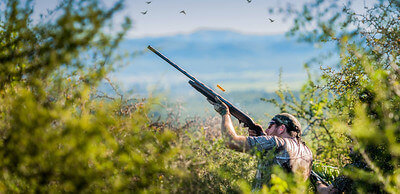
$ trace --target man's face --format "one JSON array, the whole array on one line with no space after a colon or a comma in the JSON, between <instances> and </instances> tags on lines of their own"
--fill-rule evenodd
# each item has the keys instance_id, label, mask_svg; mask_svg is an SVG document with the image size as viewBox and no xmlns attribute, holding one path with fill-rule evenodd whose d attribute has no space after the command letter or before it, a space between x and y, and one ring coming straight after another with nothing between
<instances>
[{"instance_id":1,"label":"man's face","mask_svg":"<svg viewBox=\"0 0 400 194\"><path fill-rule=\"evenodd\" d=\"M278 132L279 128L278 124L273 120L271 120L268 125L268 128L266 130L267 135L274 136L278 136L279 134Z\"/></svg>"}]
</instances>

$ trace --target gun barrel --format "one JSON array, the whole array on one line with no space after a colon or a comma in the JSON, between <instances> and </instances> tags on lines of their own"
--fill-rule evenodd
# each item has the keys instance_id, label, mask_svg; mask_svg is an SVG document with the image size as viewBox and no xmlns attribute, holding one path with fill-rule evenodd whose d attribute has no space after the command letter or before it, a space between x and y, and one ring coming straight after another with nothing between
<instances>
[{"instance_id":1,"label":"gun barrel","mask_svg":"<svg viewBox=\"0 0 400 194\"><path fill-rule=\"evenodd\" d=\"M165 56L155 49L149 45L148 46L147 48L153 52L164 60L189 78L195 83L199 86L198 87L204 88L205 92L209 94L217 94L213 90L198 80L193 76L191 75L186 71L170 60ZM225 103L232 106L231 103L224 99L219 95L218 95L224 103ZM210 100L215 101L213 98L210 98ZM189 82L192 86L193 87L195 86ZM205 94L204 92L203 95Z\"/></svg>"},{"instance_id":2,"label":"gun barrel","mask_svg":"<svg viewBox=\"0 0 400 194\"><path fill-rule=\"evenodd\" d=\"M147 48L153 52L164 60L179 71L185 75L189 78L195 83L201 87L204 88L206 93L211 94L216 94L214 91L198 80L193 76L170 60L165 56L155 49L149 45ZM223 99L223 102L231 104L230 103ZM210 98L210 100L215 101L213 98Z\"/></svg>"},{"instance_id":3,"label":"gun barrel","mask_svg":"<svg viewBox=\"0 0 400 194\"><path fill-rule=\"evenodd\" d=\"M329 185L329 183L325 181L325 180L312 170L311 169L310 176L311 177L312 177L316 179L317 181L321 181L323 184L328 185Z\"/></svg>"},{"instance_id":4,"label":"gun barrel","mask_svg":"<svg viewBox=\"0 0 400 194\"><path fill-rule=\"evenodd\" d=\"M158 51L149 45L148 46L147 48L153 52L161 58L171 65L179 71L185 75L192 80L196 82L199 82L195 77L191 75L183 69L181 68Z\"/></svg>"}]
</instances>

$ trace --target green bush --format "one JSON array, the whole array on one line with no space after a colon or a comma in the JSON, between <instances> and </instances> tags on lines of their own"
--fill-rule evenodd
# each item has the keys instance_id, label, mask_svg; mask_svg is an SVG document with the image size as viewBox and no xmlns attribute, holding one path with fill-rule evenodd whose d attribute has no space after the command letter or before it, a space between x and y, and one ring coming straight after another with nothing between
<instances>
[{"instance_id":1,"label":"green bush","mask_svg":"<svg viewBox=\"0 0 400 194\"><path fill-rule=\"evenodd\" d=\"M23 9L18 1L6 1L6 6L2 12L0 34L1 38L0 63L1 72L0 81L0 168L2 169L0 177L0 192L116 192L121 191L141 192L145 191L160 192L164 190L162 186L162 177L181 176L182 172L178 167L170 164L175 155L182 150L172 144L176 135L165 127L161 130L150 130L148 126L152 123L148 116L153 104L151 99L141 101L133 99L128 103L121 101L96 98L96 88L100 80L113 68L112 63L118 56L112 54L129 25L129 19L123 27L123 31L115 36L108 36L102 32L116 11L123 5L119 2L108 10L100 7L98 1L66 1L58 6L53 14L59 16L54 20L49 19L37 24L31 24L31 4L29 0ZM96 56L91 61L89 56Z\"/></svg>"},{"instance_id":2,"label":"green bush","mask_svg":"<svg viewBox=\"0 0 400 194\"><path fill-rule=\"evenodd\" d=\"M37 24L31 23L32 1L27 1L24 7L18 0L8 0L0 10L0 170L0 191L5 193L68 192L82 192L187 193L191 192L234 193L250 193L258 157L228 150L220 139L220 117L182 119L175 112L157 107L161 102L156 98L139 98L122 92L106 77L121 57L113 52L130 26L129 18L122 26L121 32L109 35L104 32L114 27L110 19L123 7L122 1L107 9L97 0L73 1L64 1ZM338 176L346 176L354 181L353 190L361 192L384 192L395 193L399 188L399 114L397 110L400 102L399 73L399 2L390 0L378 2L377 6L367 9L364 15L353 13L351 9L340 9L336 2L317 1L306 4L301 11L286 10L285 14L297 16L291 34L313 43L332 41L338 45L335 51L342 59L337 66L326 66L317 80L310 78L298 95L282 88L276 92L277 99L262 99L274 104L283 112L291 112L300 119L306 134L304 138L315 154L313 169L333 184ZM258 193L296 193L313 192L310 186L278 168L273 168L271 187L265 187ZM107 95L97 90L100 83L109 83L116 93ZM156 119L152 113L168 112ZM236 127L240 134L246 134L246 130ZM330 17L322 17L328 9L331 13ZM315 30L307 31L309 25L314 25ZM359 24L368 24L371 28L364 28ZM358 160L365 166L354 165Z\"/></svg>"},{"instance_id":3,"label":"green bush","mask_svg":"<svg viewBox=\"0 0 400 194\"><path fill-rule=\"evenodd\" d=\"M334 42L337 48L331 52L340 57L340 62L335 65L326 65L322 69L322 75L317 81L309 81L305 86L299 102L293 98L280 104L272 100L267 100L283 108L288 107L309 126L313 126L314 137L308 140L317 153L318 165L313 168L325 175L328 180L333 181L338 174L336 171L326 174L319 164L342 167L340 174L349 177L353 182L352 190L360 192L381 192L396 193L400 186L398 180L398 156L397 151L399 136L399 117L397 109L400 98L400 93L398 88L399 76L399 19L399 1L389 0L378 2L357 12L352 9L352 2L348 1L343 4L335 1L312 1L306 4L300 9L281 9L271 10L295 16L295 22L289 34L297 37L301 40L322 45L326 42ZM318 62L328 63L329 59L322 56ZM287 99L290 95L279 94L281 99Z\"/></svg>"}]
</instances>

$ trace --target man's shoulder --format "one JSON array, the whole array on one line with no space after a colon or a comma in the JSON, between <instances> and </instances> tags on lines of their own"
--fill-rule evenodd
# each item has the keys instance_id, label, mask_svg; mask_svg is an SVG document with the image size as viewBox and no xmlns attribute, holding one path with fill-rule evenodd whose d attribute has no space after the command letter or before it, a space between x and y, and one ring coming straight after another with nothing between
<instances>
[{"instance_id":1,"label":"man's shoulder","mask_svg":"<svg viewBox=\"0 0 400 194\"><path fill-rule=\"evenodd\" d=\"M277 143L276 137L274 136L270 136L266 135L264 136L249 136L247 137L247 141L249 145L251 148L255 147L259 150L272 149L270 148L276 147Z\"/></svg>"},{"instance_id":2,"label":"man's shoulder","mask_svg":"<svg viewBox=\"0 0 400 194\"><path fill-rule=\"evenodd\" d=\"M289 138L284 138L276 136L273 136L265 135L263 136L249 136L247 137L247 141L251 144L255 144L260 143L258 144L272 143L279 147L284 146L290 144L296 144L297 141L295 139Z\"/></svg>"},{"instance_id":3,"label":"man's shoulder","mask_svg":"<svg viewBox=\"0 0 400 194\"><path fill-rule=\"evenodd\" d=\"M277 146L282 147L298 147L300 146L298 141L294 138L284 137L273 136L275 141L276 141Z\"/></svg>"},{"instance_id":4,"label":"man's shoulder","mask_svg":"<svg viewBox=\"0 0 400 194\"><path fill-rule=\"evenodd\" d=\"M296 138L288 138L276 137L275 140L277 144L277 147L281 147L281 149L285 150L290 153L294 153L304 155L312 155L311 149L308 148L303 142L299 142Z\"/></svg>"}]
</instances>

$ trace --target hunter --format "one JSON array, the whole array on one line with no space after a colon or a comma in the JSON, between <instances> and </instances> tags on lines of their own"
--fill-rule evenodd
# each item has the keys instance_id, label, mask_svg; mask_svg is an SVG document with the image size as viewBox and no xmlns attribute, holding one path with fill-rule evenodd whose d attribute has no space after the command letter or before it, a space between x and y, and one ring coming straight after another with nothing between
<instances>
[{"instance_id":1,"label":"hunter","mask_svg":"<svg viewBox=\"0 0 400 194\"><path fill-rule=\"evenodd\" d=\"M253 185L253 189L261 189L263 185L270 186L269 181L271 177L272 167L274 164L278 165L288 172L292 172L300 176L305 181L309 178L313 159L311 150L309 149L301 139L301 125L295 117L287 113L276 114L269 123L267 128L262 136L254 136L255 132L249 129L250 136L245 136L237 135L232 123L231 117L227 105L222 102L217 96L216 98L216 103L209 101L214 107L214 108L222 117L221 132L226 145L231 149L242 152L254 153L258 152L262 153L262 158L259 162L255 179Z\"/></svg>"}]
</instances>

